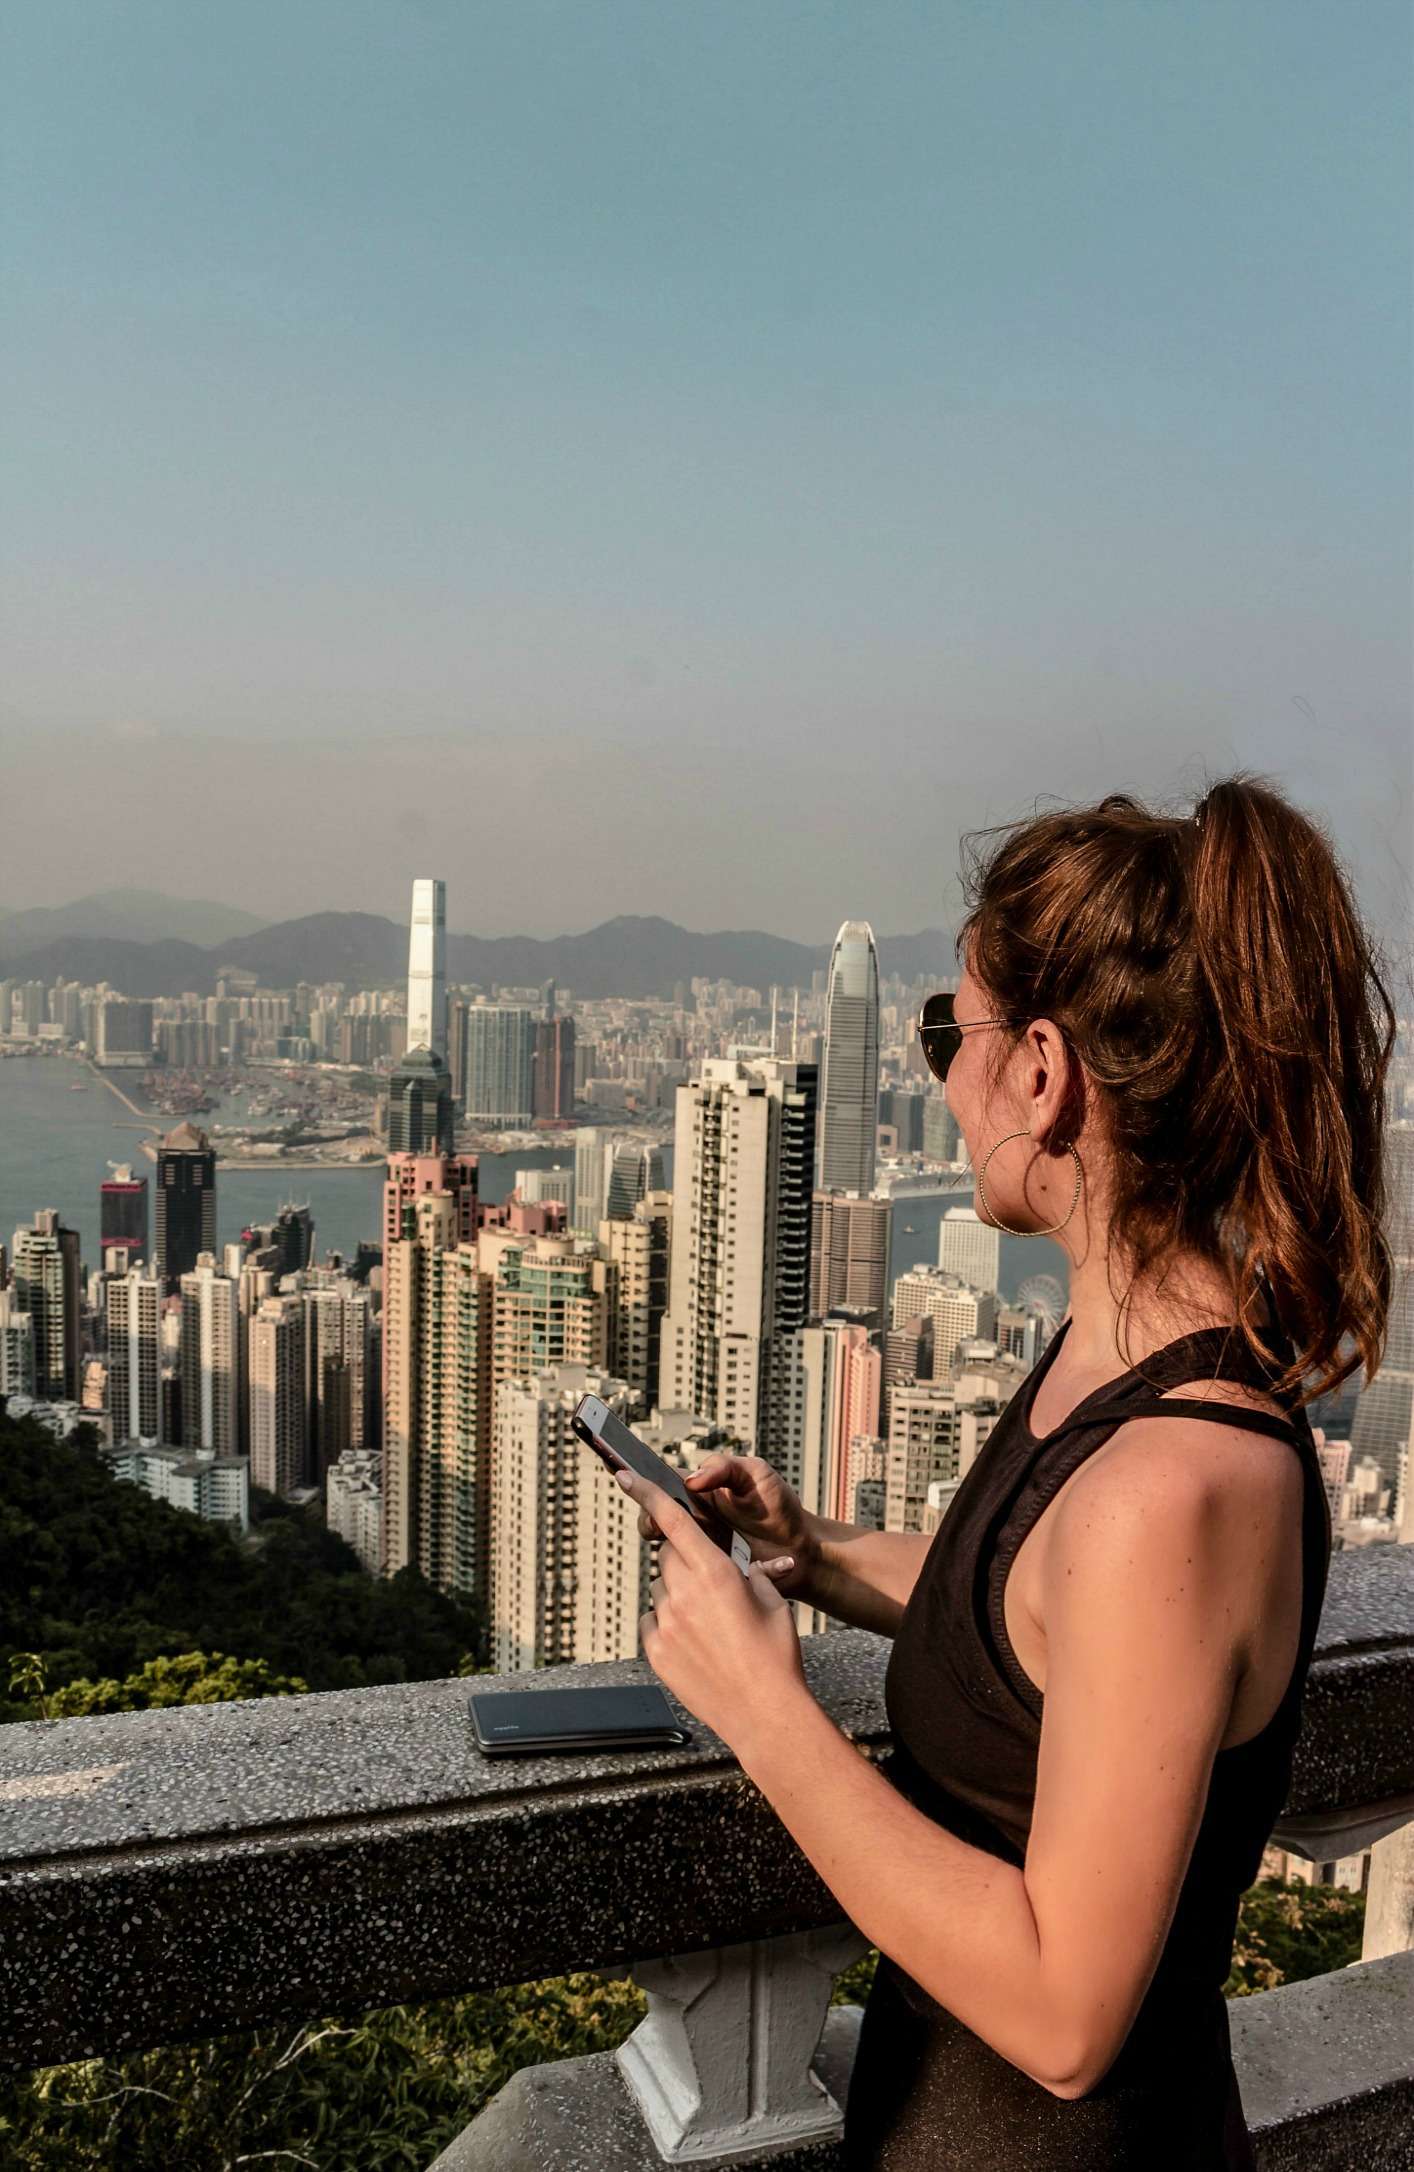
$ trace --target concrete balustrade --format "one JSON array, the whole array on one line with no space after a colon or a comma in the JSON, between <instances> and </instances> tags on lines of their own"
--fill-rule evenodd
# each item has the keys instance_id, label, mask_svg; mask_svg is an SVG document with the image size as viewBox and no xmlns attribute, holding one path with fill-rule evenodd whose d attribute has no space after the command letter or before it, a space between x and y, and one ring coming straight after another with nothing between
<instances>
[{"instance_id":1,"label":"concrete balustrade","mask_svg":"<svg viewBox=\"0 0 1414 2172\"><path fill-rule=\"evenodd\" d=\"M363 2009L584 1969L633 1974L648 1993L649 2015L619 2052L518 2073L438 2162L445 2170L541 2164L578 2168L769 2163L780 2172L822 2172L834 2162L859 2010L827 2006L831 1981L864 1944L724 1745L697 1724L685 1749L503 1761L483 1759L470 1736L463 1680L0 1729L0 2061L18 2068L190 2039L256 2023ZM1336 1556L1279 1843L1317 1860L1375 1846L1364 1964L1232 2005L1234 2052L1263 2167L1414 2163L1414 1546ZM802 1645L812 1691L867 1756L888 1757L882 1690L888 1643L863 1631L831 1631ZM505 1686L646 1679L643 1661L509 1678Z\"/></svg>"}]
</instances>

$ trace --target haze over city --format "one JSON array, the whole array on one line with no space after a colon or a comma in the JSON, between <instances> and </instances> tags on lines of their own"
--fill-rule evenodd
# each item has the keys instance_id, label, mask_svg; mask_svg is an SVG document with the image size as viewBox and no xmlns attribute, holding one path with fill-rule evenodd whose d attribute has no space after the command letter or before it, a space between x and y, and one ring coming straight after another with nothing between
<instances>
[{"instance_id":1,"label":"haze over city","mask_svg":"<svg viewBox=\"0 0 1414 2172\"><path fill-rule=\"evenodd\" d=\"M551 937L629 911L825 944L848 911L886 932L950 920L961 830L1122 786L1164 799L1239 764L1269 771L1333 831L1381 928L1403 924L1411 833L1410 508L1408 449L1407 16L1403 6L1079 7L1012 13L911 6L464 9L345 0L192 16L169 0L112 10L58 1L10 14L4 34L8 664L0 750L11 805L0 907L58 905L84 888L61 841L79 795L105 836L102 873L279 917L355 906L399 917L412 872L447 868L459 929Z\"/></svg>"}]
</instances>

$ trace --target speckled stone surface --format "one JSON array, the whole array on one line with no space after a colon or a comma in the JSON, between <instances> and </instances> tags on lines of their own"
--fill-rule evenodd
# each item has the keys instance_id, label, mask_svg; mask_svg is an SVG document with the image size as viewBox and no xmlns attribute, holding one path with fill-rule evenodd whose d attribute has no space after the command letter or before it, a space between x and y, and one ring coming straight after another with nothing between
<instances>
[{"instance_id":1,"label":"speckled stone surface","mask_svg":"<svg viewBox=\"0 0 1414 2172\"><path fill-rule=\"evenodd\" d=\"M684 1712L696 1740L685 1749L489 1760L476 1749L466 1708L470 1691L654 1679L642 1660L536 1673L10 1727L0 1731L0 2063L24 2066L214 2033L256 2020L369 2007L723 1944L839 1920L838 1905L724 1745ZM815 1695L850 1737L881 1749L887 1741L881 1691L888 1644L866 1632L844 1631L804 1640L804 1666ZM730 1881L699 1875L725 1839L735 1873Z\"/></svg>"},{"instance_id":2,"label":"speckled stone surface","mask_svg":"<svg viewBox=\"0 0 1414 2172\"><path fill-rule=\"evenodd\" d=\"M1318 1978L1229 2002L1228 2014L1245 2115L1262 2172L1414 2172L1414 1956L1414 1951L1354 1965Z\"/></svg>"},{"instance_id":3,"label":"speckled stone surface","mask_svg":"<svg viewBox=\"0 0 1414 2172\"><path fill-rule=\"evenodd\" d=\"M475 1747L465 1706L469 1691L654 1679L640 1659L586 1668L0 1728L0 2061L20 2066L210 2034L258 2020L348 2010L745 1940L838 1920L838 1906L723 1744L684 1713L696 1740L684 1749L489 1761ZM1293 1810L1343 1811L1414 1792L1414 1547L1336 1556L1289 1804ZM801 1648L811 1689L845 1732L873 1756L888 1750L882 1691L889 1643L860 1630L808 1637ZM725 1846L735 1869L731 1880L701 1878L702 1861Z\"/></svg>"}]
</instances>

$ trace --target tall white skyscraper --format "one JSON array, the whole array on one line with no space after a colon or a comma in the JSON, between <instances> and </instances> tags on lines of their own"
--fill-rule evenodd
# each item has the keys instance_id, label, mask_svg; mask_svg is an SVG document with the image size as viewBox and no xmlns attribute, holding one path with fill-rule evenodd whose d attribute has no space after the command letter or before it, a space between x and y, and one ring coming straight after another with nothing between
<instances>
[{"instance_id":1,"label":"tall white skyscraper","mask_svg":"<svg viewBox=\"0 0 1414 2172\"><path fill-rule=\"evenodd\" d=\"M877 955L871 926L865 921L846 921L838 931L830 963L826 1011L826 1040L820 1098L819 1183L821 1190L867 1194L873 1189L876 1158L879 1054L879 988Z\"/></svg>"},{"instance_id":2,"label":"tall white skyscraper","mask_svg":"<svg viewBox=\"0 0 1414 2172\"><path fill-rule=\"evenodd\" d=\"M128 1273L108 1278L106 1292L109 1417L114 1444L138 1440L154 1442L161 1440L161 1319L163 1283L156 1275L134 1266Z\"/></svg>"},{"instance_id":3,"label":"tall white skyscraper","mask_svg":"<svg viewBox=\"0 0 1414 2172\"><path fill-rule=\"evenodd\" d=\"M939 1228L938 1266L948 1273L957 1276L976 1290L998 1293L999 1285L1000 1232L994 1225L984 1224L973 1207L959 1206L946 1209Z\"/></svg>"},{"instance_id":4,"label":"tall white skyscraper","mask_svg":"<svg viewBox=\"0 0 1414 2172\"><path fill-rule=\"evenodd\" d=\"M218 1269L211 1253L202 1252L193 1270L181 1276L180 1374L183 1445L193 1449L208 1448L223 1456L239 1452L239 1317L237 1284Z\"/></svg>"},{"instance_id":5,"label":"tall white skyscraper","mask_svg":"<svg viewBox=\"0 0 1414 2172\"><path fill-rule=\"evenodd\" d=\"M410 930L407 1050L427 1048L445 1060L447 1052L445 947L446 943L446 884L441 878L425 878L414 880Z\"/></svg>"}]
</instances>

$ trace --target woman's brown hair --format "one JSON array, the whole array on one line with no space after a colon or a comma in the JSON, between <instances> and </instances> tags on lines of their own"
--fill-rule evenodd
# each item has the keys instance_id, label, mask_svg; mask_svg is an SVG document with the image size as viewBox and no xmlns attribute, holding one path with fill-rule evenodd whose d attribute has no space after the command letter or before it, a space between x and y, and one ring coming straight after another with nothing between
<instances>
[{"instance_id":1,"label":"woman's brown hair","mask_svg":"<svg viewBox=\"0 0 1414 2172\"><path fill-rule=\"evenodd\" d=\"M1138 1284L1181 1250L1213 1262L1228 1278L1237 1319L1277 1398L1295 1407L1340 1384L1362 1363L1370 1379L1383 1356L1393 1277L1387 1227L1385 1082L1397 1029L1384 956L1361 919L1329 836L1265 778L1243 771L1212 784L1191 816L1154 813L1123 791L1083 808L1036 815L1002 827L1002 841L983 857L964 838L964 917L956 948L1003 1018L1055 1020L1102 1098L1113 1157L1112 1247L1133 1264L1120 1313ZM1294 1355L1285 1368L1260 1331L1262 1276ZM1047 1143L1061 1147L1078 1136L1084 1116L1082 1081ZM1025 1027L989 1036L998 1072Z\"/></svg>"}]
</instances>

